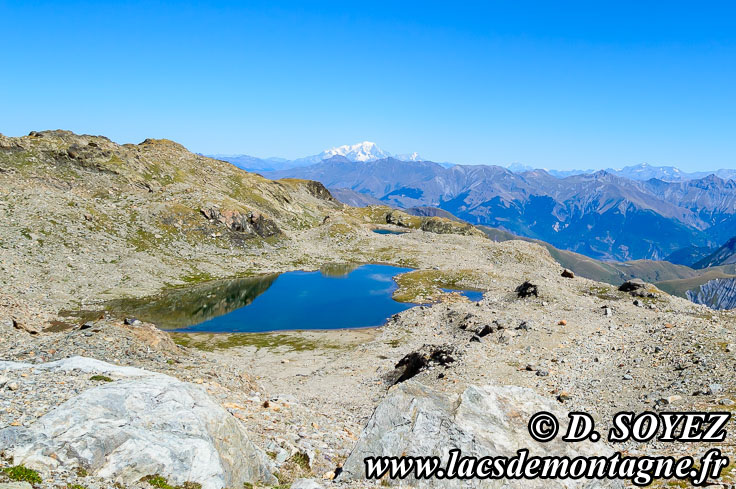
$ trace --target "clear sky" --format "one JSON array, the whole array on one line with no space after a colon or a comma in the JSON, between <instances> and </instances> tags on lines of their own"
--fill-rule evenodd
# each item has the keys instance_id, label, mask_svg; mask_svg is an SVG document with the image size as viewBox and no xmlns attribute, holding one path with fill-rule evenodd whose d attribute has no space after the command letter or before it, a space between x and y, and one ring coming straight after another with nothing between
<instances>
[{"instance_id":1,"label":"clear sky","mask_svg":"<svg viewBox=\"0 0 736 489\"><path fill-rule=\"evenodd\" d=\"M732 2L447 2L276 2L143 2L91 3L0 0L0 133L16 136L35 130L60 128L107 136L118 142L138 142L150 136L174 139L196 152L295 157L315 154L328 147L368 140L393 153L417 152L438 162L505 164L516 162L544 168L597 168L642 163L678 166L686 170L736 168L736 5Z\"/></svg>"}]
</instances>

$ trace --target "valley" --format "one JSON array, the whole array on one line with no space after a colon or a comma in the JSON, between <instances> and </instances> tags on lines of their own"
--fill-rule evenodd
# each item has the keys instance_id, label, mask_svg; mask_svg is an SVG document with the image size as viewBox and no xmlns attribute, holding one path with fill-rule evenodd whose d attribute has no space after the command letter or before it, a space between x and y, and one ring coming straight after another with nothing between
<instances>
[{"instance_id":1,"label":"valley","mask_svg":"<svg viewBox=\"0 0 736 489\"><path fill-rule=\"evenodd\" d=\"M558 411L585 410L604 426L613 413L623 410L730 410L736 401L733 377L736 312L711 309L665 292L664 279L693 279L689 267L639 268L653 275L638 296L584 276L563 277L562 259L579 260L576 270L599 267L612 277L627 278L623 268L488 229L421 210L416 215L387 206L353 207L342 204L319 182L290 178L272 180L190 152L173 141L155 140L121 146L103 137L48 130L18 138L0 136L0 329L0 390L0 437L5 447L0 467L26 466L39 473L35 487L139 488L162 487L292 487L355 488L399 485L400 480L365 481L355 469L361 453L379 450L369 427L376 421L403 426L402 396L413 395L419 404L431 402L442 426L458 426L489 453L510 454L514 446L533 443L517 415L539 404ZM392 275L392 299L417 304L390 313L380 328L308 330L292 317L290 331L261 333L165 332L140 307L164 308L171 328L251 305L275 286L267 277L290 272L317 272L338 275L363 263L400 267ZM574 455L622 450L632 454L702 455L707 445L653 443L584 444L564 450ZM468 425L444 408L461 400L470 410L476 401L499 410L499 425ZM593 487L583 481L510 481L509 488ZM156 426L156 450L148 451L140 426ZM492 430L501 430L512 448L487 444ZM560 443L534 446L540 455L559 454ZM208 456L196 458L175 448L192 444ZM426 424L416 424L415 439L432 440ZM125 440L108 427L125 420ZM434 487L462 487L461 481L433 481ZM523 298L518 286L531 283L536 293ZM479 301L452 290L484 291ZM290 307L288 295L271 304L270 309ZM603 481L597 487L625 487L618 481ZM161 399L191 399L190 404L157 402ZM408 445L400 449L419 455L421 450ZM720 447L733 456L730 439ZM205 405L208 416L193 417ZM189 420L184 431L176 419Z\"/></svg>"}]
</instances>

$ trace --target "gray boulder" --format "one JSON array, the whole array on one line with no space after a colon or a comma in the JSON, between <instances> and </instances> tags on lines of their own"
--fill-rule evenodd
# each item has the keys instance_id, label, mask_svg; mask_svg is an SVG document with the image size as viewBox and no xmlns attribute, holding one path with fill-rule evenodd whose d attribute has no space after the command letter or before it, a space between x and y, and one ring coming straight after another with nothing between
<instances>
[{"instance_id":1,"label":"gray boulder","mask_svg":"<svg viewBox=\"0 0 736 489\"><path fill-rule=\"evenodd\" d=\"M567 413L561 410L558 403L540 396L530 389L510 386L469 387L459 396L433 390L411 379L393 388L377 408L364 429L355 447L345 462L339 480L360 480L365 478L364 458L371 456L439 456L445 464L449 457L449 449L460 448L463 456L486 457L514 457L519 449L527 448L532 456L552 456L609 455L614 452L601 442L594 444L589 442L565 443L560 440L567 427ZM388 483L429 487L458 488L462 487L518 489L591 488L624 488L619 481L560 480L489 480L473 479L468 481L440 479L418 480L410 477L404 480L385 479ZM546 443L537 442L529 435L527 426L530 416L540 411L552 412L560 422L560 433L557 439Z\"/></svg>"},{"instance_id":2,"label":"gray boulder","mask_svg":"<svg viewBox=\"0 0 736 489\"><path fill-rule=\"evenodd\" d=\"M171 484L181 484L188 481L200 483L204 489L220 489L224 487L243 487L244 482L276 483L267 457L250 441L243 425L212 400L201 387L180 381L168 376L76 357L58 362L32 367L51 372L73 367L89 373L96 366L100 372L116 375L123 379L91 388L55 408L27 428L7 428L0 431L0 443L17 464L22 464L43 472L58 466L85 468L90 474L124 484L135 483L144 476L158 474L167 478Z\"/></svg>"}]
</instances>

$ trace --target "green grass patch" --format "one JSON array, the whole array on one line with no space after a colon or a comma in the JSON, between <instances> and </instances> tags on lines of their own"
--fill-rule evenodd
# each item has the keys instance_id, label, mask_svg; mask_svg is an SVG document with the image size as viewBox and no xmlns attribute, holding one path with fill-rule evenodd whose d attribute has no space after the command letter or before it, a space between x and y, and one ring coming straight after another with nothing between
<instances>
[{"instance_id":1,"label":"green grass patch","mask_svg":"<svg viewBox=\"0 0 736 489\"><path fill-rule=\"evenodd\" d=\"M596 297L602 300L611 301L618 300L622 298L622 294L618 293L614 287L603 285L597 285L592 287L588 290L588 294Z\"/></svg>"},{"instance_id":2,"label":"green grass patch","mask_svg":"<svg viewBox=\"0 0 736 489\"><path fill-rule=\"evenodd\" d=\"M39 473L22 465L18 465L10 467L4 468L3 467L2 472L13 481L27 482L33 484L38 484L42 483L42 479Z\"/></svg>"},{"instance_id":3,"label":"green grass patch","mask_svg":"<svg viewBox=\"0 0 736 489\"><path fill-rule=\"evenodd\" d=\"M92 381L111 382L113 381L113 379L107 376L103 375L94 375L90 377L91 382Z\"/></svg>"},{"instance_id":4,"label":"green grass patch","mask_svg":"<svg viewBox=\"0 0 736 489\"><path fill-rule=\"evenodd\" d=\"M399 275L394 279L400 287L393 293L393 298L400 302L416 303L433 302L441 293L441 288L462 290L475 288L480 280L475 271L471 270L416 270Z\"/></svg>"},{"instance_id":5,"label":"green grass patch","mask_svg":"<svg viewBox=\"0 0 736 489\"><path fill-rule=\"evenodd\" d=\"M157 488L162 489L201 489L201 484L193 482L184 482L182 485L172 486L165 477L158 475L154 475L150 476L146 476L141 479L141 482L146 482L150 485Z\"/></svg>"},{"instance_id":6,"label":"green grass patch","mask_svg":"<svg viewBox=\"0 0 736 489\"><path fill-rule=\"evenodd\" d=\"M237 333L233 334L223 333L170 333L173 340L178 345L205 351L212 351L240 347L254 347L258 349L265 348L269 349L284 348L288 351L309 351L342 348L338 344L301 337L295 334L261 333Z\"/></svg>"}]
</instances>

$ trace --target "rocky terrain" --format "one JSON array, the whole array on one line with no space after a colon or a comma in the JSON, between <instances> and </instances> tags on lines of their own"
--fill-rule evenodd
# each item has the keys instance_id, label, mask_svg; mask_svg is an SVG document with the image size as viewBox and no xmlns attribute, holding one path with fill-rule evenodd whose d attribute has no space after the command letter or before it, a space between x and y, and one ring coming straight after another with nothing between
<instances>
[{"instance_id":1,"label":"rocky terrain","mask_svg":"<svg viewBox=\"0 0 736 489\"><path fill-rule=\"evenodd\" d=\"M400 481L367 482L356 474L359 455L384 448L401 449L411 438L382 443L380 425L402 423L400 406L412 399L436 420L452 420L455 432L487 441L493 425L516 443L533 446L521 422L479 423L474 402L468 402L462 415L449 413L456 400L475 393L500 412L528 414L537 407L590 411L604 431L617 410L732 410L736 396L733 374L736 364L736 317L733 312L715 311L646 285L636 296L610 285L567 274L541 245L522 241L495 242L473 226L438 217L414 216L386 207L351 208L338 203L322 185L302 180L271 181L195 154L170 141L146 141L138 145L118 145L104 138L53 131L16 138L0 137L0 405L0 485L21 479L39 488L168 487L376 487ZM169 334L108 306L117 299L144 299L171 287L188 287L215 279L320 267L327 263L389 263L417 269L398 277L397 299L423 304L391 317L382 328L362 330L296 331L253 335ZM575 447L582 453L612 450L644 455L700 455L710 447L702 444L631 443ZM442 287L483 289L479 303L440 291ZM527 281L536 286L536 294L520 298L517 287ZM371 231L377 227L403 229L403 235L380 235ZM425 433L420 446L435 450L437 440ZM732 435L719 447L733 456ZM565 487L585 487L570 481Z\"/></svg>"}]
</instances>

